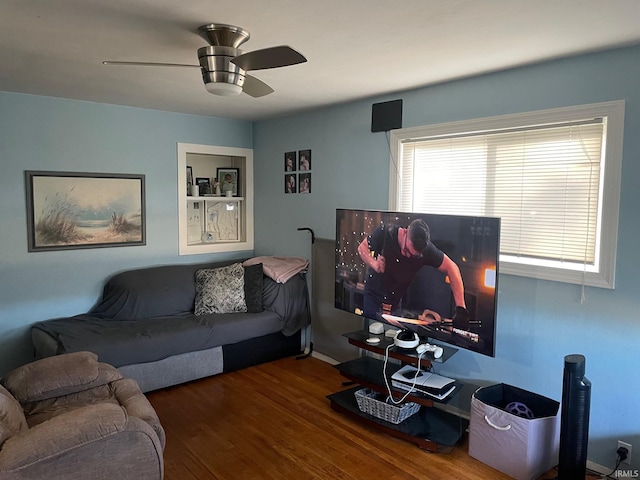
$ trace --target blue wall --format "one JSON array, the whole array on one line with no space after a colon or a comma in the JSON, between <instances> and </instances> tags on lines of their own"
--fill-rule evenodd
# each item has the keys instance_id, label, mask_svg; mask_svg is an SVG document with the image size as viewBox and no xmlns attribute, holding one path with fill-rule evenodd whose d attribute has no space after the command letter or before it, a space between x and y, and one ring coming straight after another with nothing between
<instances>
[{"instance_id":1,"label":"blue wall","mask_svg":"<svg viewBox=\"0 0 640 480\"><path fill-rule=\"evenodd\" d=\"M251 122L170 113L76 101L0 92L0 376L33 358L29 326L36 321L84 313L99 299L105 278L118 271L138 266L171 263L193 263L215 258L231 258L233 255L202 255L178 256L177 207L177 142L252 148L252 126ZM24 170L44 170L146 174L146 210L147 244L142 246L27 253L27 245Z\"/></svg>"},{"instance_id":2,"label":"blue wall","mask_svg":"<svg viewBox=\"0 0 640 480\"><path fill-rule=\"evenodd\" d=\"M499 280L499 297L496 358L491 358L465 351L458 352L439 372L451 376L511 384L561 400L564 355L578 353L587 357L587 377L593 382L590 430L589 460L613 468L617 438L640 445L640 415L635 407L640 396L640 374L637 369L640 295L640 256L637 252L637 239L640 235L640 218L637 209L640 204L640 134L640 47L634 47L550 62L308 112L303 114L256 123L254 132L256 195L256 252L310 256L309 235L295 231L300 226L311 226L319 237L335 238L335 208L387 209L388 204L389 151L385 133L370 133L371 103L399 98L404 99L404 123L406 127L614 100L626 100L622 191L615 290L587 288L584 304L579 286L504 275ZM283 152L302 149L312 149L312 194L284 195L283 190ZM634 466L638 468L640 457L634 456Z\"/></svg>"}]
</instances>

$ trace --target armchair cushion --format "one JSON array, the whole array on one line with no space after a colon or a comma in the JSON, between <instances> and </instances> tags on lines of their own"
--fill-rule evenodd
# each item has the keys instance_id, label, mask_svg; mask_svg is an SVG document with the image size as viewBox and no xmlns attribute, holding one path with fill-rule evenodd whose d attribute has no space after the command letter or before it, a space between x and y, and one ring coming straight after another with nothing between
<instances>
[{"instance_id":1,"label":"armchair cushion","mask_svg":"<svg viewBox=\"0 0 640 480\"><path fill-rule=\"evenodd\" d=\"M0 457L2 469L8 471L24 468L34 463L56 456L85 444L97 441L108 436L117 434L126 428L128 417L123 407L111 404L88 405L71 412L67 412L39 425L33 427L21 435L17 435L8 440L3 447Z\"/></svg>"},{"instance_id":2,"label":"armchair cushion","mask_svg":"<svg viewBox=\"0 0 640 480\"><path fill-rule=\"evenodd\" d=\"M5 441L14 435L28 428L26 420L22 408L17 400L4 388L0 385L0 448Z\"/></svg>"},{"instance_id":3,"label":"armchair cushion","mask_svg":"<svg viewBox=\"0 0 640 480\"><path fill-rule=\"evenodd\" d=\"M17 368L4 377L0 383L21 403L28 403L66 395L106 384L123 377L114 367L107 364L97 362L97 355L90 352L77 352L70 354L48 357Z\"/></svg>"}]
</instances>

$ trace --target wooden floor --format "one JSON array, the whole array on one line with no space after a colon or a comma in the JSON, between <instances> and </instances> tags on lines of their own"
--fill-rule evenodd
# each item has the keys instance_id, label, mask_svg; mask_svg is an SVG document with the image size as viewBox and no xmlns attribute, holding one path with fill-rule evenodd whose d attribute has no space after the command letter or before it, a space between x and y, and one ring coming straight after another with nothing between
<instances>
[{"instance_id":1,"label":"wooden floor","mask_svg":"<svg viewBox=\"0 0 640 480\"><path fill-rule=\"evenodd\" d=\"M227 373L182 385L149 393L148 398L156 410L167 435L165 455L165 480L218 479L296 479L483 480L508 480L507 476L467 455L466 439L447 454L425 452L416 446L361 425L332 410L325 396L342 388L343 379L334 367L313 357L300 360L291 357L231 373Z\"/></svg>"}]
</instances>

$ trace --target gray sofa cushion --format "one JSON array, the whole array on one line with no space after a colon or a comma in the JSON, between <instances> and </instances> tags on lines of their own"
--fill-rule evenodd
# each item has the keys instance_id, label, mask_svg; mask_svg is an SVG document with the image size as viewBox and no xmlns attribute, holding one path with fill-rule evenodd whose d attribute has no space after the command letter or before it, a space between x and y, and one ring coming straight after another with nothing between
<instances>
[{"instance_id":1,"label":"gray sofa cushion","mask_svg":"<svg viewBox=\"0 0 640 480\"><path fill-rule=\"evenodd\" d=\"M89 313L95 316L115 320L130 320L183 314L193 312L196 292L195 287L195 271L205 268L213 268L234 262L209 263L161 266L136 269L119 273L109 279L104 288L102 299Z\"/></svg>"},{"instance_id":2,"label":"gray sofa cushion","mask_svg":"<svg viewBox=\"0 0 640 480\"><path fill-rule=\"evenodd\" d=\"M58 353L66 353L81 350L89 350L96 353L101 361L117 367L124 365L154 361L183 353L202 350L280 331L283 327L284 321L278 314L266 310L260 313L242 313L214 314L198 316L192 314L148 319L112 321L85 315L42 322L33 326L54 336L58 342Z\"/></svg>"},{"instance_id":3,"label":"gray sofa cushion","mask_svg":"<svg viewBox=\"0 0 640 480\"><path fill-rule=\"evenodd\" d=\"M221 262L178 265L169 265L136 269L119 273L110 278L104 287L101 301L88 313L97 317L115 320L130 320L183 314L193 312L196 297L195 274L199 269L216 268L236 263L232 261ZM248 312L262 312L262 263L245 269L245 300L248 300L247 307Z\"/></svg>"}]
</instances>

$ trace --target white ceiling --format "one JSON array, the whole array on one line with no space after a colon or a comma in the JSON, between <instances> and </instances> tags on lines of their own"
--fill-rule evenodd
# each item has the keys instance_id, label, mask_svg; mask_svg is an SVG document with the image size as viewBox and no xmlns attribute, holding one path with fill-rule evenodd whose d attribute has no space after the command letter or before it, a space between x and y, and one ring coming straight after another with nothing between
<instances>
[{"instance_id":1,"label":"white ceiling","mask_svg":"<svg viewBox=\"0 0 640 480\"><path fill-rule=\"evenodd\" d=\"M252 120L265 119L350 100L394 92L569 55L640 43L640 0L396 0L100 0L0 0L0 90L178 112ZM276 90L270 95L258 99L245 95L223 98L206 92L198 69L104 66L102 60L118 60L198 64L196 50L206 43L196 32L198 26L210 23L228 23L248 29L252 38L241 47L246 52L283 44L293 47L307 57L307 63L283 68L251 72Z\"/></svg>"}]
</instances>

